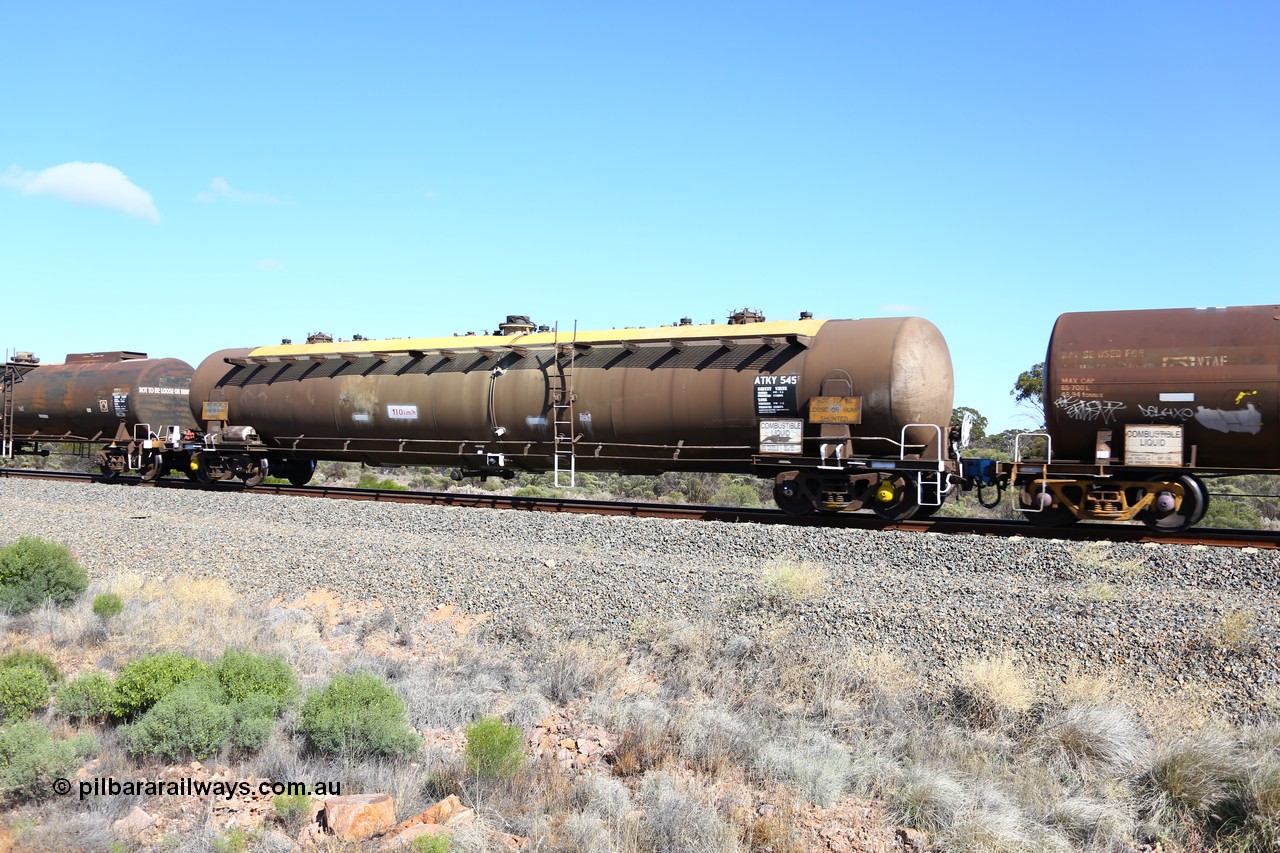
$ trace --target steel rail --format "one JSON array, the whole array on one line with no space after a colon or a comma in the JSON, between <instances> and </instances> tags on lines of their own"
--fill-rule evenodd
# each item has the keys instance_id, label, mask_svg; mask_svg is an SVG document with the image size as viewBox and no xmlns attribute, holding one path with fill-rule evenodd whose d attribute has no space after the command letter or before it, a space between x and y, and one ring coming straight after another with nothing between
<instances>
[{"instance_id":1,"label":"steel rail","mask_svg":"<svg viewBox=\"0 0 1280 853\"><path fill-rule=\"evenodd\" d=\"M1019 520L940 517L891 522L863 513L792 515L777 510L628 501L610 501L569 498L540 498L480 493L428 492L316 485L296 486L266 483L247 490L239 481L202 484L183 479L162 478L148 483L135 476L105 477L92 473L21 469L0 469L0 477L125 484L145 487L240 492L258 494L466 507L708 521L915 532L1066 540L1172 544L1267 549L1280 549L1280 531L1262 531L1194 528L1180 533L1161 533L1135 523L1082 523L1065 527L1041 528Z\"/></svg>"}]
</instances>

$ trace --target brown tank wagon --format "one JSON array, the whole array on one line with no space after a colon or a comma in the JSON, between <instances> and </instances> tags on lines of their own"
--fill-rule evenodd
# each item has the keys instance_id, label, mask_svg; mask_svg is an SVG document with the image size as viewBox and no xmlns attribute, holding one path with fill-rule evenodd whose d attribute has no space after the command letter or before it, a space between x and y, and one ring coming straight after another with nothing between
<instances>
[{"instance_id":1,"label":"brown tank wagon","mask_svg":"<svg viewBox=\"0 0 1280 853\"><path fill-rule=\"evenodd\" d=\"M179 453L184 436L195 430L188 399L193 367L178 359L148 359L145 353L119 351L67 355L66 363L39 365L30 356L7 365L4 392L4 429L8 452L39 452L39 445L67 443L99 447L95 458L104 473L112 476L135 467L149 480L163 473L165 452Z\"/></svg>"},{"instance_id":2,"label":"brown tank wagon","mask_svg":"<svg viewBox=\"0 0 1280 853\"><path fill-rule=\"evenodd\" d=\"M211 476L225 476L236 465L252 479L269 472L305 482L316 459L353 460L372 464L456 466L460 475L513 476L516 469L570 475L577 470L742 472L775 478L779 504L793 511L869 505L888 517L902 517L939 504L952 468L948 443L953 381L949 351L936 326L921 318L768 321L755 312L737 312L728 323L601 331L540 331L524 317L509 317L502 334L444 338L312 343L226 350L210 355L196 370L189 402L210 436L201 462Z\"/></svg>"},{"instance_id":3,"label":"brown tank wagon","mask_svg":"<svg viewBox=\"0 0 1280 853\"><path fill-rule=\"evenodd\" d=\"M1280 306L1075 313L1062 315L1055 325L1046 356L1044 395L1046 426L1050 442L1047 460L1017 460L1010 472L1027 519L1044 524L1068 523L1079 519L1140 520L1157 529L1180 530L1202 519L1209 500L1199 474L1274 473L1280 469Z\"/></svg>"}]
</instances>

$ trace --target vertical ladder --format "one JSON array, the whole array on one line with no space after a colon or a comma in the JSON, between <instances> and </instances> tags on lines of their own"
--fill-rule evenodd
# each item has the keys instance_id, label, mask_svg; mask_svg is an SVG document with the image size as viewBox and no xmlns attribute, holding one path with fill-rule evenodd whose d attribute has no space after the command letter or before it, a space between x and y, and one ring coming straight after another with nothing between
<instances>
[{"instance_id":1,"label":"vertical ladder","mask_svg":"<svg viewBox=\"0 0 1280 853\"><path fill-rule=\"evenodd\" d=\"M551 398L554 440L553 453L553 479L554 487L576 487L576 453L574 448L575 430L573 372L576 355L576 331L577 323L575 319L572 337L568 345L567 364L561 360L561 344L557 322L555 332L552 370L548 374L551 384ZM567 474L568 482L562 484L562 474Z\"/></svg>"},{"instance_id":2,"label":"vertical ladder","mask_svg":"<svg viewBox=\"0 0 1280 853\"><path fill-rule=\"evenodd\" d=\"M8 459L13 457L15 436L14 416L15 407L14 398L14 387L21 377L17 367L6 359L3 372L2 386L0 386L0 397L3 401L0 413L0 458Z\"/></svg>"}]
</instances>

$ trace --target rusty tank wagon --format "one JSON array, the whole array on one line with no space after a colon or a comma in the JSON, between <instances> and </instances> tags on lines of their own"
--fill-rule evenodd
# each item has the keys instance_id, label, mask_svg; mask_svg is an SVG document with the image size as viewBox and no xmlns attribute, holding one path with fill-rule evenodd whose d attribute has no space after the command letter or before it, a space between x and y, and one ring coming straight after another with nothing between
<instances>
[{"instance_id":1,"label":"rusty tank wagon","mask_svg":"<svg viewBox=\"0 0 1280 853\"><path fill-rule=\"evenodd\" d=\"M1250 473L1276 473L1280 468L1280 306L1246 307L1071 313L1059 317L1050 340L1045 363L1044 394L1047 446L1034 460L1017 454L1008 472L1017 504L1030 522L1058 526L1084 519L1120 521L1138 519L1155 529L1177 532L1203 519L1209 499L1202 477Z\"/></svg>"},{"instance_id":2,"label":"rusty tank wagon","mask_svg":"<svg viewBox=\"0 0 1280 853\"><path fill-rule=\"evenodd\" d=\"M192 418L188 398L194 368L179 359L148 359L145 353L116 351L69 354L63 364L42 364L29 353L21 353L5 365L3 412L4 455L48 452L40 446L68 444L95 450L95 460L103 474L112 477L128 470L139 470L145 480L161 476L171 464L181 465L184 443L194 437L196 425Z\"/></svg>"},{"instance_id":3,"label":"rusty tank wagon","mask_svg":"<svg viewBox=\"0 0 1280 853\"><path fill-rule=\"evenodd\" d=\"M197 476L257 480L269 474L307 482L316 460L346 460L378 465L453 466L457 476L514 476L516 471L553 472L558 481L582 469L652 474L667 471L741 472L774 479L777 503L790 512L870 507L887 519L935 510L950 487L955 466L948 436L954 377L947 345L935 325L921 318L768 321L756 311L733 313L728 323L594 331L554 331L513 314L495 334L416 339L329 341L224 350L207 357L198 367L191 385L190 408L207 436L190 463Z\"/></svg>"}]
</instances>

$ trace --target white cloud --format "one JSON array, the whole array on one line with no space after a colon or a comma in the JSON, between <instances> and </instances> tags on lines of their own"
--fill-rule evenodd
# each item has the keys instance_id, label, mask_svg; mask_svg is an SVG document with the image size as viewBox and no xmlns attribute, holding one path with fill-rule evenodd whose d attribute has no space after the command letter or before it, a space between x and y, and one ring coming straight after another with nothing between
<instances>
[{"instance_id":1,"label":"white cloud","mask_svg":"<svg viewBox=\"0 0 1280 853\"><path fill-rule=\"evenodd\" d=\"M260 270L272 272L283 270L284 266L282 262L272 259L265 259L260 261L259 261L257 265Z\"/></svg>"},{"instance_id":2,"label":"white cloud","mask_svg":"<svg viewBox=\"0 0 1280 853\"><path fill-rule=\"evenodd\" d=\"M260 204L279 204L283 202L280 198L267 194L240 190L232 187L224 177L216 177L211 181L208 189L202 191L195 196L195 200L202 203L212 203L223 200L241 203Z\"/></svg>"},{"instance_id":3,"label":"white cloud","mask_svg":"<svg viewBox=\"0 0 1280 853\"><path fill-rule=\"evenodd\" d=\"M0 176L0 184L17 190L26 195L50 195L79 204L105 207L153 222L159 222L160 218L150 193L134 184L117 168L100 163L86 163L76 161L62 164L37 172L24 170L14 164Z\"/></svg>"}]
</instances>

